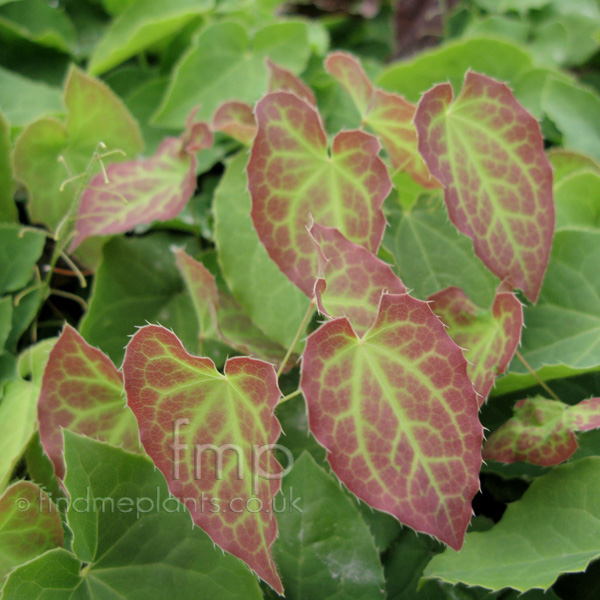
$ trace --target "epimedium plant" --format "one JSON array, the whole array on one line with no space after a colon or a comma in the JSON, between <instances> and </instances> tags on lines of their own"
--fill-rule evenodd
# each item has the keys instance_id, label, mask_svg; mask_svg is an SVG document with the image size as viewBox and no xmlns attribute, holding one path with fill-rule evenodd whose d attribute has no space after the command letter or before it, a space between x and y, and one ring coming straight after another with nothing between
<instances>
[{"instance_id":1,"label":"epimedium plant","mask_svg":"<svg viewBox=\"0 0 600 600\"><path fill-rule=\"evenodd\" d=\"M596 485L600 468L600 400L597 396L600 233L598 229L600 171L595 119L600 112L598 96L560 69L593 56L559 41L551 53L545 28L584 27L579 17L554 2L459 5L450 20L463 37L409 60L381 67L376 43L366 54L346 39L336 20L277 17L276 3L112 2L62 10L25 0L0 6L0 25L26 45L42 45L88 67L68 66L61 97L55 87L2 67L0 76L37 100L22 113L0 96L3 137L0 170L19 183L16 205L11 185L0 199L3 256L0 307L2 399L0 403L0 543L1 598L421 598L494 598L496 593L564 598L564 573L583 571L600 553ZM101 40L87 47L74 37L85 21L106 28ZM391 18L386 5L374 20L341 16L342 21L382 26ZM52 16L51 35L31 25L30 14ZM57 337L34 338L53 311ZM484 503L514 500L501 518ZM566 99L581 109L568 119L561 110ZM530 47L513 43L526 26Z\"/></svg>"}]
</instances>

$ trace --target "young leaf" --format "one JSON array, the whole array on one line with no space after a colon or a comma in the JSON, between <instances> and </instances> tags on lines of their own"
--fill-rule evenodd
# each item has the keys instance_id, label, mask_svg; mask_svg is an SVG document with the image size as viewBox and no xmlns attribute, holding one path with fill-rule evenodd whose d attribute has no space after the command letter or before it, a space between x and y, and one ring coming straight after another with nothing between
<instances>
[{"instance_id":1,"label":"young leaf","mask_svg":"<svg viewBox=\"0 0 600 600\"><path fill-rule=\"evenodd\" d=\"M119 233L130 230L137 225L150 223L155 220L167 220L176 216L184 207L193 194L196 186L196 151L212 147L213 137L207 124L194 122L195 110L188 117L185 130L180 137L167 137L152 157L135 161L112 164L106 170L106 174L100 173L93 178L82 194L76 221L76 236L70 247L71 252L90 236Z\"/></svg>"},{"instance_id":2,"label":"young leaf","mask_svg":"<svg viewBox=\"0 0 600 600\"><path fill-rule=\"evenodd\" d=\"M347 318L340 318L325 324L309 337L302 361L301 387L308 404L310 427L317 440L329 451L328 459L334 471L353 493L375 508L389 513L413 528L434 535L455 549L460 548L472 513L471 501L478 489L478 476L481 460L482 429L478 419L476 394L466 374L466 362L460 350L445 332L444 327L425 302L403 295L382 295L377 321L362 338L358 338Z\"/></svg>"},{"instance_id":3,"label":"young leaf","mask_svg":"<svg viewBox=\"0 0 600 600\"><path fill-rule=\"evenodd\" d=\"M417 149L417 133L413 123L416 107L401 96L378 89L371 83L358 60L351 55L343 52L336 52L329 55L325 61L325 69L341 83L352 98L363 119L364 124L371 128L380 139L393 167L406 172L416 181L424 187L435 188L441 185L431 175Z\"/></svg>"},{"instance_id":4,"label":"young leaf","mask_svg":"<svg viewBox=\"0 0 600 600\"><path fill-rule=\"evenodd\" d=\"M520 500L509 504L500 522L488 531L468 533L461 553L447 549L444 553L434 557L425 570L424 577L438 578L451 583L463 582L469 585L477 585L494 590L510 587L520 591L536 588L548 589L561 573L583 571L590 561L600 556L600 457L591 457L560 466L534 481Z\"/></svg>"},{"instance_id":5,"label":"young leaf","mask_svg":"<svg viewBox=\"0 0 600 600\"><path fill-rule=\"evenodd\" d=\"M483 448L483 458L496 460L507 463L522 461L542 466L552 466L565 461L578 449L575 431L586 431L600 427L600 398L591 398L572 406L538 396L534 398L521 400L515 404L513 417L491 434Z\"/></svg>"},{"instance_id":6,"label":"young leaf","mask_svg":"<svg viewBox=\"0 0 600 600\"><path fill-rule=\"evenodd\" d=\"M321 313L330 317L347 317L358 335L362 336L373 324L377 316L382 293L402 294L406 292L406 288L389 266L363 247L349 241L336 229L322 226L316 223L309 230L317 245L322 262L322 275L315 284L315 294L318 308Z\"/></svg>"},{"instance_id":7,"label":"young leaf","mask_svg":"<svg viewBox=\"0 0 600 600\"><path fill-rule=\"evenodd\" d=\"M308 86L298 77L291 71L278 65L268 58L266 62L269 74L268 92L284 91L291 93L315 106L317 105L316 99L312 89Z\"/></svg>"},{"instance_id":8,"label":"young leaf","mask_svg":"<svg viewBox=\"0 0 600 600\"><path fill-rule=\"evenodd\" d=\"M213 130L223 132L245 145L250 145L253 139L256 134L257 128L252 108L249 104L237 101L229 101L224 103L218 108L213 117L211 125Z\"/></svg>"},{"instance_id":9,"label":"young leaf","mask_svg":"<svg viewBox=\"0 0 600 600\"><path fill-rule=\"evenodd\" d=\"M506 370L520 342L523 323L523 309L521 304L511 292L498 292L490 311L483 310L473 303L460 288L450 287L431 296L429 300L433 302L432 309L449 328L448 332L451 337L464 351L468 361L467 372L479 396L480 406L486 400L497 376Z\"/></svg>"},{"instance_id":10,"label":"young leaf","mask_svg":"<svg viewBox=\"0 0 600 600\"><path fill-rule=\"evenodd\" d=\"M252 107L245 102L233 101L226 101L216 111L212 121L212 129L224 132L245 145L250 145L257 132L257 126ZM313 92L305 83L290 71L277 65L268 58L266 62L269 73L268 92L287 91L316 106L316 100Z\"/></svg>"},{"instance_id":11,"label":"young leaf","mask_svg":"<svg viewBox=\"0 0 600 600\"><path fill-rule=\"evenodd\" d=\"M142 444L166 479L172 494L181 499L204 497L212 510L196 503L190 509L194 522L204 529L219 546L243 560L279 593L284 592L270 551L278 528L271 507L272 498L279 490L281 468L270 451L257 456L257 448L265 449L276 442L281 429L273 411L281 396L273 366L257 359L238 357L227 360L223 376L216 370L212 360L189 355L174 334L161 327L147 326L139 330L128 345L123 366L128 403L138 420ZM224 510L214 510L214 501ZM259 469L266 477L258 479ZM243 508L252 506L252 511Z\"/></svg>"},{"instance_id":12,"label":"young leaf","mask_svg":"<svg viewBox=\"0 0 600 600\"><path fill-rule=\"evenodd\" d=\"M0 498L0 546L2 550L0 554L0 590L4 578L10 570L34 558L48 550L62 546L63 540L63 532L61 516L44 491L30 481L19 481L8 488Z\"/></svg>"},{"instance_id":13,"label":"young leaf","mask_svg":"<svg viewBox=\"0 0 600 600\"><path fill-rule=\"evenodd\" d=\"M139 127L123 103L103 82L91 77L76 67L72 67L67 76L64 89L64 100L67 110L67 119L65 124L53 118L44 118L29 125L21 134L15 143L14 158L15 176L28 188L29 198L28 210L33 221L42 223L54 229L63 218L75 197L78 180L61 190L61 184L71 176L83 175L100 141L104 143L108 150L120 150L130 159L137 156L143 148L143 140ZM119 154L112 154L103 160L107 163L124 158ZM69 170L57 160L62 155ZM94 173L100 168L94 165Z\"/></svg>"},{"instance_id":14,"label":"young leaf","mask_svg":"<svg viewBox=\"0 0 600 600\"><path fill-rule=\"evenodd\" d=\"M121 374L106 355L99 350L88 345L75 329L67 324L50 354L43 378L38 407L40 438L45 451L53 462L56 475L62 479L65 471L63 455L63 427L135 451L140 449L135 421L123 398L123 384Z\"/></svg>"},{"instance_id":15,"label":"young leaf","mask_svg":"<svg viewBox=\"0 0 600 600\"><path fill-rule=\"evenodd\" d=\"M279 535L272 549L282 574L287 600L301 600L307 598L326 598L380 600L385 597L383 573L378 553L369 529L361 517L360 511L344 492L334 478L323 470L305 450L295 462L291 473L284 478L281 493L276 499Z\"/></svg>"},{"instance_id":16,"label":"young leaf","mask_svg":"<svg viewBox=\"0 0 600 600\"><path fill-rule=\"evenodd\" d=\"M176 248L175 253L176 265L186 285L194 306L199 325L200 340L207 338L217 339L221 335L218 328L217 315L219 308L219 294L215 278L201 262L195 260L181 248Z\"/></svg>"},{"instance_id":17,"label":"young leaf","mask_svg":"<svg viewBox=\"0 0 600 600\"><path fill-rule=\"evenodd\" d=\"M332 145L332 157L328 156L326 136L318 114L313 107L296 96L285 92L270 93L257 104L256 113L259 128L253 144L248 169L249 188L252 199L252 218L259 236L271 257L294 284L310 297L313 293L318 260L314 245L306 228L311 216L321 224L338 228L347 238L373 252L377 251L383 235L385 220L381 207L392 186L385 165L378 156L379 144L375 138L361 131L344 131L335 136Z\"/></svg>"},{"instance_id":18,"label":"young leaf","mask_svg":"<svg viewBox=\"0 0 600 600\"><path fill-rule=\"evenodd\" d=\"M450 84L439 84L423 96L417 109L415 121L419 137L419 149L431 171L444 184L446 205L451 220L459 230L473 239L476 254L495 275L521 289L533 303L537 300L550 253L554 226L554 206L552 198L552 170L544 152L544 146L538 123L516 100L507 86L488 77L468 71L460 94L452 104L453 93Z\"/></svg>"}]
</instances>

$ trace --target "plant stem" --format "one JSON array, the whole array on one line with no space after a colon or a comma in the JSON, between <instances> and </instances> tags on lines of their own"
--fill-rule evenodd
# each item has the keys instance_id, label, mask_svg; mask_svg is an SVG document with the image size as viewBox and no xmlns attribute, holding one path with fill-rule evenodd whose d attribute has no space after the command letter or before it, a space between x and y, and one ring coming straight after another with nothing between
<instances>
[{"instance_id":1,"label":"plant stem","mask_svg":"<svg viewBox=\"0 0 600 600\"><path fill-rule=\"evenodd\" d=\"M277 372L277 377L280 377L286 365L298 342L303 332L312 313L315 302L314 297L310 303L306 312L298 329L294 339L287 352Z\"/></svg>"},{"instance_id":2,"label":"plant stem","mask_svg":"<svg viewBox=\"0 0 600 600\"><path fill-rule=\"evenodd\" d=\"M548 392L556 401L562 402L560 399L551 389L539 376L533 369L518 350L516 350L515 354L529 372L536 380L542 388Z\"/></svg>"},{"instance_id":3,"label":"plant stem","mask_svg":"<svg viewBox=\"0 0 600 600\"><path fill-rule=\"evenodd\" d=\"M281 398L278 404L279 405L301 394L302 390L301 389L297 389L296 391Z\"/></svg>"}]
</instances>

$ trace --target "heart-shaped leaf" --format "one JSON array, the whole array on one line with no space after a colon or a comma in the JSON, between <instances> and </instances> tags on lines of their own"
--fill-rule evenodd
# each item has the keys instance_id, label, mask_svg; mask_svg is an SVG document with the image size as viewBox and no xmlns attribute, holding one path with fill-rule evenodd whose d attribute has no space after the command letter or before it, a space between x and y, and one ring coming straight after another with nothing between
<instances>
[{"instance_id":1,"label":"heart-shaped leaf","mask_svg":"<svg viewBox=\"0 0 600 600\"><path fill-rule=\"evenodd\" d=\"M281 468L270 450L277 440L281 429L273 410L281 397L273 365L252 358L238 357L226 361L223 375L217 371L212 360L189 355L173 333L159 326L146 326L139 330L128 345L123 366L128 403L138 420L142 445L166 478L171 493L180 499L193 498L202 500L189 506L194 522L204 529L219 546L242 559L263 579L279 593L284 592L271 555L271 546L276 536L277 526L271 506L272 499L280 489Z\"/></svg>"},{"instance_id":2,"label":"heart-shaped leaf","mask_svg":"<svg viewBox=\"0 0 600 600\"><path fill-rule=\"evenodd\" d=\"M493 459L507 463L523 461L542 466L551 466L566 461L577 449L576 431L586 431L600 427L600 398L591 398L572 406L538 396L537 397L521 400L515 404L513 417L492 433L484 445L483 452L484 459Z\"/></svg>"},{"instance_id":3,"label":"heart-shaped leaf","mask_svg":"<svg viewBox=\"0 0 600 600\"><path fill-rule=\"evenodd\" d=\"M223 132L245 145L250 145L253 139L256 134L257 128L252 108L249 104L237 101L229 101L222 104L215 113L212 120L211 127L216 131Z\"/></svg>"},{"instance_id":4,"label":"heart-shaped leaf","mask_svg":"<svg viewBox=\"0 0 600 600\"><path fill-rule=\"evenodd\" d=\"M376 320L382 293L402 294L407 290L389 266L363 247L348 241L337 229L325 227L315 223L309 231L317 244L322 261L322 277L317 280L315 287L317 305L321 313L331 317L347 317L358 335L363 335Z\"/></svg>"},{"instance_id":5,"label":"heart-shaped leaf","mask_svg":"<svg viewBox=\"0 0 600 600\"><path fill-rule=\"evenodd\" d=\"M291 71L278 65L271 60L267 58L266 62L269 73L269 85L268 92L284 91L292 93L300 98L305 100L316 107L316 99L312 89L308 86L298 77Z\"/></svg>"},{"instance_id":6,"label":"heart-shaped leaf","mask_svg":"<svg viewBox=\"0 0 600 600\"><path fill-rule=\"evenodd\" d=\"M466 374L466 362L459 347L448 337L443 325L427 304L408 295L386 295L382 296L378 317L371 329L361 338L357 337L349 321L345 317L326 323L308 338L302 364L301 386L308 405L310 428L319 442L329 451L328 459L334 471L353 493L375 508L389 513L413 528L434 535L455 549L460 548L472 514L471 501L478 489L482 434L475 391Z\"/></svg>"},{"instance_id":7,"label":"heart-shaped leaf","mask_svg":"<svg viewBox=\"0 0 600 600\"><path fill-rule=\"evenodd\" d=\"M325 61L326 70L341 83L352 98L362 117L363 121L380 139L394 168L408 173L422 186L430 188L439 187L439 182L432 176L417 149L417 132L413 123L416 106L397 94L386 92L374 86L364 71L358 59L344 52L336 52L329 55Z\"/></svg>"},{"instance_id":8,"label":"heart-shaped leaf","mask_svg":"<svg viewBox=\"0 0 600 600\"><path fill-rule=\"evenodd\" d=\"M537 300L550 253L554 226L554 206L552 196L552 170L544 151L543 141L538 123L517 101L508 86L483 75L468 71L462 90L454 102L450 83L439 84L423 95L416 112L415 123L419 138L419 149L432 173L445 186L445 201L451 221L473 241L476 254L493 273L513 286L521 289L533 303Z\"/></svg>"},{"instance_id":9,"label":"heart-shaped leaf","mask_svg":"<svg viewBox=\"0 0 600 600\"><path fill-rule=\"evenodd\" d=\"M322 225L336 227L349 239L373 252L377 251L383 235L385 220L381 207L392 186L385 165L378 156L379 144L374 137L360 131L343 131L334 138L329 157L325 132L317 112L310 104L290 93L278 92L269 94L259 102L256 108L258 131L253 144L248 169L249 188L253 203L251 215L260 238L271 257L290 280L311 298L318 269L318 261L313 242L306 228L311 216Z\"/></svg>"},{"instance_id":10,"label":"heart-shaped leaf","mask_svg":"<svg viewBox=\"0 0 600 600\"><path fill-rule=\"evenodd\" d=\"M464 351L468 362L467 372L479 396L480 406L486 400L497 376L506 370L520 342L523 323L523 309L521 304L511 292L498 292L490 311L485 311L472 302L460 288L450 287L431 296L429 300L433 302L432 309L449 328L448 332L452 338Z\"/></svg>"},{"instance_id":11,"label":"heart-shaped leaf","mask_svg":"<svg viewBox=\"0 0 600 600\"><path fill-rule=\"evenodd\" d=\"M122 376L107 356L98 349L88 345L75 329L67 325L50 353L43 378L38 407L40 437L44 449L52 461L57 476L62 479L65 472L63 453L63 428L136 451L140 451L135 419L124 403Z\"/></svg>"},{"instance_id":12,"label":"heart-shaped leaf","mask_svg":"<svg viewBox=\"0 0 600 600\"><path fill-rule=\"evenodd\" d=\"M112 234L131 230L137 225L150 223L155 220L167 220L176 216L184 207L193 194L196 186L196 151L212 147L213 137L206 123L194 123L195 110L188 118L185 132L179 137L169 137L163 141L155 154L149 158L110 165L105 172L95 176L82 194L76 222L76 236L70 247L71 252L87 238L96 235Z\"/></svg>"}]
</instances>

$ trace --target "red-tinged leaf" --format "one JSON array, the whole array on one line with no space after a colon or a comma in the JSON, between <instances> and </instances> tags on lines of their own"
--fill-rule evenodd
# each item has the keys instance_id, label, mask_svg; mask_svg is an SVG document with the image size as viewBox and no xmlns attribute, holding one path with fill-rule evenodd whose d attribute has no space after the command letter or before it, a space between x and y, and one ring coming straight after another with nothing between
<instances>
[{"instance_id":1,"label":"red-tinged leaf","mask_svg":"<svg viewBox=\"0 0 600 600\"><path fill-rule=\"evenodd\" d=\"M466 374L466 362L459 347L448 336L442 323L433 313L427 303L405 295L383 295L376 323L362 338L358 338L347 319L342 318L326 323L308 338L302 362L301 388L307 401L311 431L328 452L328 459L335 473L352 492L375 508L389 513L416 530L432 534L455 549L460 549L472 513L471 502L479 487L478 476L481 463L482 428L479 422L476 394Z\"/></svg>"},{"instance_id":2,"label":"red-tinged leaf","mask_svg":"<svg viewBox=\"0 0 600 600\"><path fill-rule=\"evenodd\" d=\"M113 234L131 230L137 225L150 223L156 220L167 220L176 216L184 207L193 194L196 186L196 151L212 146L212 135L206 123L193 123L194 110L188 120L185 132L179 137L169 137L163 141L154 155L145 159L109 165L106 170L108 184L104 178L104 174L100 173L93 178L82 194L76 222L76 236L70 247L71 252L86 239L92 236Z\"/></svg>"},{"instance_id":3,"label":"red-tinged leaf","mask_svg":"<svg viewBox=\"0 0 600 600\"><path fill-rule=\"evenodd\" d=\"M43 378L38 407L40 438L45 451L52 461L57 476L62 479L65 471L63 455L63 428L134 451L140 451L136 422L124 401L122 376L107 356L98 349L89 346L76 330L67 325L51 351Z\"/></svg>"},{"instance_id":4,"label":"red-tinged leaf","mask_svg":"<svg viewBox=\"0 0 600 600\"><path fill-rule=\"evenodd\" d=\"M219 546L243 560L263 579L279 593L284 592L271 555L271 546L276 536L277 526L271 506L272 499L280 488L280 479L258 478L257 465L272 478L281 474L281 468L271 452L265 452L254 465L255 450L277 442L281 429L273 412L281 396L273 366L257 359L238 357L227 360L223 375L217 371L212 360L189 355L174 334L162 327L146 326L138 331L127 347L123 368L128 403L138 420L142 445L166 478L170 491L180 499L196 499L196 502L186 502L195 523L204 529ZM220 453L223 467L220 478L216 461L217 449L229 451ZM248 511L245 502L253 498ZM219 510L215 510L212 501L218 502ZM215 449L206 453L207 445Z\"/></svg>"},{"instance_id":5,"label":"red-tinged leaf","mask_svg":"<svg viewBox=\"0 0 600 600\"><path fill-rule=\"evenodd\" d=\"M577 450L576 431L586 431L600 427L600 398L592 398L571 406L539 396L518 401L514 407L514 416L492 433L483 448L483 458L496 460L507 463L522 461L542 466L553 466L565 461Z\"/></svg>"},{"instance_id":6,"label":"red-tinged leaf","mask_svg":"<svg viewBox=\"0 0 600 600\"><path fill-rule=\"evenodd\" d=\"M385 226L385 220L381 207L391 188L391 183L385 165L378 156L380 148L376 138L360 131L341 132L334 138L330 157L328 153L326 135L317 112L310 104L294 95L284 92L270 93L257 104L256 113L259 128L253 144L248 169L249 188L253 203L251 215L258 234L272 259L294 284L311 298L318 269L318 259L313 242L306 228L310 223L311 216L322 225L336 227L349 239L373 252L377 252Z\"/></svg>"},{"instance_id":7,"label":"red-tinged leaf","mask_svg":"<svg viewBox=\"0 0 600 600\"><path fill-rule=\"evenodd\" d=\"M217 288L215 278L201 262L197 261L180 249L175 251L177 266L185 283L193 303L200 327L200 337L201 341L206 338L219 339L233 348L245 354L252 354L278 364L285 356L285 349L270 339L258 328L239 304L226 292Z\"/></svg>"},{"instance_id":8,"label":"red-tinged leaf","mask_svg":"<svg viewBox=\"0 0 600 600\"><path fill-rule=\"evenodd\" d=\"M416 182L427 188L435 188L440 186L439 182L433 177L418 151L416 129L413 123L416 107L397 94L386 92L373 86L357 58L344 52L334 52L327 57L325 64L327 71L340 82L352 98L366 125L379 137L393 167L398 170L407 172Z\"/></svg>"},{"instance_id":9,"label":"red-tinged leaf","mask_svg":"<svg viewBox=\"0 0 600 600\"><path fill-rule=\"evenodd\" d=\"M497 376L506 370L520 342L523 323L523 311L522 306L513 293L501 291L496 294L491 310L482 309L470 300L461 288L450 287L432 295L429 299L433 310L449 328L448 332L452 339L462 348L469 363L467 372L479 396L480 405L485 402Z\"/></svg>"},{"instance_id":10,"label":"red-tinged leaf","mask_svg":"<svg viewBox=\"0 0 600 600\"><path fill-rule=\"evenodd\" d=\"M318 308L321 313L330 317L347 317L358 335L363 335L373 324L376 319L382 294L386 292L397 294L405 293L406 289L389 265L364 248L347 240L338 230L314 223L310 231L319 249L319 253L322 258L322 277L318 279L314 289Z\"/></svg>"},{"instance_id":11,"label":"red-tinged leaf","mask_svg":"<svg viewBox=\"0 0 600 600\"><path fill-rule=\"evenodd\" d=\"M0 555L0 587L9 570L33 559L46 551L63 545L63 529L60 513L45 492L36 485L29 481L19 481L6 489L0 500L0 544L2 548Z\"/></svg>"},{"instance_id":12,"label":"red-tinged leaf","mask_svg":"<svg viewBox=\"0 0 600 600\"><path fill-rule=\"evenodd\" d=\"M305 84L302 80L289 70L279 66L267 58L266 62L269 73L269 92L275 92L280 91L289 92L308 102L314 106L317 104L315 96L311 88Z\"/></svg>"},{"instance_id":13,"label":"red-tinged leaf","mask_svg":"<svg viewBox=\"0 0 600 600\"><path fill-rule=\"evenodd\" d=\"M568 413L573 427L578 431L586 431L598 428L600 427L600 398L590 398L579 403L575 406L568 409Z\"/></svg>"},{"instance_id":14,"label":"red-tinged leaf","mask_svg":"<svg viewBox=\"0 0 600 600\"><path fill-rule=\"evenodd\" d=\"M454 102L451 84L439 84L422 96L414 121L419 135L419 149L434 176L444 184L446 205L451 220L458 229L472 239L476 254L493 273L523 291L529 300L536 302L548 261L554 228L554 207L552 195L552 170L544 151L543 141L538 123L517 101L508 86L483 75L467 72L462 90Z\"/></svg>"},{"instance_id":15,"label":"red-tinged leaf","mask_svg":"<svg viewBox=\"0 0 600 600\"><path fill-rule=\"evenodd\" d=\"M200 332L200 340L207 338L218 339L221 335L218 327L217 314L219 310L219 294L215 278L201 262L195 260L182 249L175 249L176 264L188 289L198 320Z\"/></svg>"},{"instance_id":16,"label":"red-tinged leaf","mask_svg":"<svg viewBox=\"0 0 600 600\"><path fill-rule=\"evenodd\" d=\"M216 111L212 121L212 129L223 132L245 145L250 145L256 134L257 126L251 106L243 102L231 101L222 104Z\"/></svg>"}]
</instances>

